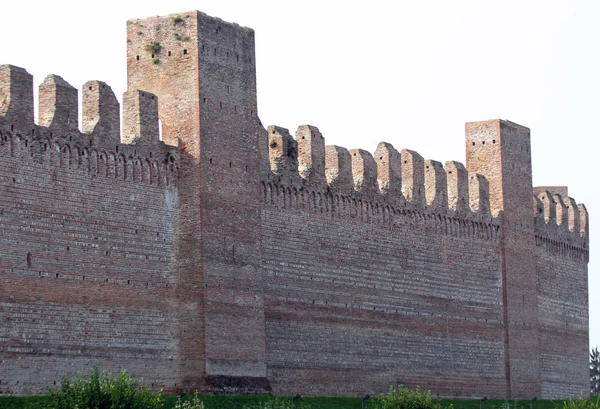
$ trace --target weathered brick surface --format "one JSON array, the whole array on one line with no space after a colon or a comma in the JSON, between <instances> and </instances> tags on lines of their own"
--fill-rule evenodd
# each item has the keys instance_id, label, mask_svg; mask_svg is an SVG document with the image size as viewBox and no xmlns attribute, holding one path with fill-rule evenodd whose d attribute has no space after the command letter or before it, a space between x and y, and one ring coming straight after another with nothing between
<instances>
[{"instance_id":1,"label":"weathered brick surface","mask_svg":"<svg viewBox=\"0 0 600 409\"><path fill-rule=\"evenodd\" d=\"M164 140L171 144L179 144L182 162L179 184L181 209L176 248L177 274L180 279L179 298L184 305L179 346L182 366L182 377L189 388L204 387L205 377L218 376L255 379L248 382L257 385L266 385L264 318L262 287L260 232L261 228L259 183L261 166L259 150L254 48L254 32L250 29L207 16L199 11L128 22L128 65L129 87L144 89L157 95Z\"/></svg>"},{"instance_id":2,"label":"weathered brick surface","mask_svg":"<svg viewBox=\"0 0 600 409\"><path fill-rule=\"evenodd\" d=\"M507 350L506 361L509 396L523 398L541 395L539 356L537 301L537 282L535 273L534 230L533 221L530 213L533 189L532 185L529 129L507 121L493 120L484 122L466 124L467 169L471 172L476 172L484 176L489 184L490 206L493 215L498 215L501 211L503 257L502 268L504 289L503 294Z\"/></svg>"},{"instance_id":3,"label":"weathered brick surface","mask_svg":"<svg viewBox=\"0 0 600 409\"><path fill-rule=\"evenodd\" d=\"M54 74L40 85L40 126L33 124L33 78L22 68L0 65L0 394L39 393L64 375L87 370L95 361L113 373L126 369L152 387L169 390L194 389L217 393L259 393L357 396L384 392L391 385L421 386L440 396L550 398L587 393L588 304L587 275L589 224L586 207L569 197L566 187L532 187L528 128L500 120L467 124L467 166L449 160L446 165L382 141L374 153L328 145L316 126L300 125L294 139L285 127L263 127L257 116L253 30L196 12L128 21L128 88L123 101L123 145L120 141L119 104L107 84L91 80L83 86L83 132L77 131L77 90Z\"/></svg>"},{"instance_id":4,"label":"weathered brick surface","mask_svg":"<svg viewBox=\"0 0 600 409\"><path fill-rule=\"evenodd\" d=\"M383 392L392 384L400 383L411 386L424 385L443 396L505 396L501 263L499 241L463 225L461 221L443 218L442 222L414 213L384 216L369 214L360 209L329 211L309 204L283 205L281 196L276 203L268 203L263 213L263 251L266 287L267 367L276 394L338 395L357 396L361 394Z\"/></svg>"},{"instance_id":5,"label":"weathered brick surface","mask_svg":"<svg viewBox=\"0 0 600 409\"><path fill-rule=\"evenodd\" d=\"M152 385L174 389L178 381L173 370L176 354L176 319L177 303L174 294L175 281L171 270L174 238L174 209L177 205L177 191L156 176L152 179L134 171L134 161L126 158L127 170L115 163L114 152L85 148L85 136L74 142L49 136L49 132L36 128L42 135L24 136L10 130L10 126L1 124L0 136L3 140L0 150L0 220L2 225L0 239L0 392L5 393L35 393L59 381L61 375L84 370L97 360L103 368L117 372L125 369ZM135 153L124 148L120 150L129 156Z\"/></svg>"},{"instance_id":6,"label":"weathered brick surface","mask_svg":"<svg viewBox=\"0 0 600 409\"><path fill-rule=\"evenodd\" d=\"M538 292L538 314L542 395L553 398L578 394L582 384L589 382L588 359L588 280L587 276L588 246L587 230L581 233L579 221L581 216L579 209L573 198L568 197L567 187L537 187L539 201L546 207L537 210L535 218L536 269ZM564 204L566 213L560 225L555 208L560 203Z\"/></svg>"}]
</instances>

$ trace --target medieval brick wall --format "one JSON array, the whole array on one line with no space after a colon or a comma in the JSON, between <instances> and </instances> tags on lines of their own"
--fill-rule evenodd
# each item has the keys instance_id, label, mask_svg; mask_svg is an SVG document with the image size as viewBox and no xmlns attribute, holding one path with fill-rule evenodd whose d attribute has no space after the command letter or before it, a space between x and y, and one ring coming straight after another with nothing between
<instances>
[{"instance_id":1,"label":"medieval brick wall","mask_svg":"<svg viewBox=\"0 0 600 409\"><path fill-rule=\"evenodd\" d=\"M498 236L490 233L496 226L474 221L400 210L384 214L384 207L375 209L373 203L366 203L364 208L348 203L333 207L324 203L313 206L307 198L290 203L283 198L287 190L268 195L263 217L263 246L267 333L267 365L274 392L278 394L333 395L354 396L385 392L390 385L425 386L441 396L505 396L503 311L502 302L501 256ZM340 199L329 195L324 201Z\"/></svg>"},{"instance_id":2,"label":"medieval brick wall","mask_svg":"<svg viewBox=\"0 0 600 409\"><path fill-rule=\"evenodd\" d=\"M380 142L374 152L325 145L325 138L315 126L301 125L293 136L279 125L263 128L257 116L253 30L196 12L128 21L128 91L124 94L122 132L119 103L107 84L94 80L82 85L82 133L78 129L78 91L58 75L47 76L40 85L38 125L34 124L32 77L22 68L0 65L0 394L37 394L63 376L86 370L95 362L114 373L125 369L154 388L191 389L217 393L259 393L356 396L385 392L390 385L420 386L440 396L519 398L550 398L587 393L588 318L587 272L589 229L587 209L568 196L566 187L532 187L529 129L507 121L496 120L467 124L467 164L426 160L416 152Z\"/></svg>"},{"instance_id":3,"label":"medieval brick wall","mask_svg":"<svg viewBox=\"0 0 600 409\"><path fill-rule=\"evenodd\" d=\"M103 150L82 148L78 143L68 143L51 138L20 137L3 127L0 167L0 219L2 223L0 243L0 387L2 393L34 393L58 382L61 375L87 369L95 362L101 363L101 367L116 372L127 370L148 380L150 385L174 387L177 382L174 366L177 346L175 332L177 301L174 295L174 279L171 271L177 198L176 190L148 180L135 179L133 173L115 175L125 169L114 163L113 155Z\"/></svg>"},{"instance_id":4,"label":"medieval brick wall","mask_svg":"<svg viewBox=\"0 0 600 409\"><path fill-rule=\"evenodd\" d=\"M174 294L175 282L172 270L178 201L175 170L177 153L160 143L121 144L104 132L114 119L118 130L118 104L109 86L100 82L86 83L83 94L97 98L84 99L84 122L93 123L88 134L81 134L72 123L77 124L77 91L59 76L48 76L40 88L40 118L48 127L33 125L32 77L18 67L2 66L4 114L0 119L0 249L0 393L36 394L59 382L62 375L88 370L94 362L113 372L128 371L147 380L149 386L175 388L179 378L177 372L177 319L178 301ZM104 126L100 136L94 126Z\"/></svg>"},{"instance_id":5,"label":"medieval brick wall","mask_svg":"<svg viewBox=\"0 0 600 409\"><path fill-rule=\"evenodd\" d=\"M566 187L545 187L537 189L535 215L536 273L538 292L537 302L538 312L540 363L542 396L552 398L577 395L583 385L589 383L588 356L589 352L588 337L588 279L587 275L588 249L588 234L579 235L581 229L587 232L587 212L584 205L578 205L570 198Z\"/></svg>"}]
</instances>

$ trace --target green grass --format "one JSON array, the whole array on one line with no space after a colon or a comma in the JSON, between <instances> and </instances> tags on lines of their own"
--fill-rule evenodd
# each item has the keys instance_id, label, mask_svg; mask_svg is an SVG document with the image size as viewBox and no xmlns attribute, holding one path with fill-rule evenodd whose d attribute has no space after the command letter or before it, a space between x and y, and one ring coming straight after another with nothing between
<instances>
[{"instance_id":1,"label":"green grass","mask_svg":"<svg viewBox=\"0 0 600 409\"><path fill-rule=\"evenodd\" d=\"M512 400L488 399L487 401L483 402L482 409L509 409L507 405L510 405L510 409L530 409L530 400ZM480 405L480 400L440 399L443 406L446 407L452 404L455 409L479 409ZM563 401L547 400L538 400L533 403L533 409L561 409Z\"/></svg>"},{"instance_id":2,"label":"green grass","mask_svg":"<svg viewBox=\"0 0 600 409\"><path fill-rule=\"evenodd\" d=\"M24 409L45 408L50 402L49 396L38 396L18 397L14 397L0 396L0 409Z\"/></svg>"},{"instance_id":3,"label":"green grass","mask_svg":"<svg viewBox=\"0 0 600 409\"><path fill-rule=\"evenodd\" d=\"M200 397L204 403L206 409L241 409L274 399L269 396L224 396L204 395ZM359 409L361 405L361 398L304 397L295 402L294 407L300 409ZM14 397L0 396L0 409L43 409L50 403L49 396ZM483 409L508 409L509 404L511 409L530 409L529 400L502 400L490 399L483 403ZM440 399L444 408L451 404L456 409L479 409L479 400ZM562 401L544 400L536 400L533 405L533 409L562 409ZM166 409L174 408L176 400L176 396L165 396ZM183 399L192 398L187 396Z\"/></svg>"}]
</instances>

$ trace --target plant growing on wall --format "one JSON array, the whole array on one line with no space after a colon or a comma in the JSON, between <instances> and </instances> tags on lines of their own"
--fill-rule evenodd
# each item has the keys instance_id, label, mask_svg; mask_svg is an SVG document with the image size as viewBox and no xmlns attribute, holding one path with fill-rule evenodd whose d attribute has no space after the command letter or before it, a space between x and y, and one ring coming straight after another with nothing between
<instances>
[{"instance_id":1,"label":"plant growing on wall","mask_svg":"<svg viewBox=\"0 0 600 409\"><path fill-rule=\"evenodd\" d=\"M189 41L189 37L187 36L182 36L182 35L178 33L174 33L174 37L179 41Z\"/></svg>"},{"instance_id":2,"label":"plant growing on wall","mask_svg":"<svg viewBox=\"0 0 600 409\"><path fill-rule=\"evenodd\" d=\"M150 43L152 44L147 45L146 50L152 54L159 54L162 49L162 45L161 44L157 42Z\"/></svg>"}]
</instances>

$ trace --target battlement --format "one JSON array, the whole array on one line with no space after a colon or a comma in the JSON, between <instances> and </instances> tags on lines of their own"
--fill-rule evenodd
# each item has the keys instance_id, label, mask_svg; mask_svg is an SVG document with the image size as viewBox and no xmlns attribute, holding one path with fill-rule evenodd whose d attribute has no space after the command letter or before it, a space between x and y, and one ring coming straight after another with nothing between
<instances>
[{"instance_id":1,"label":"battlement","mask_svg":"<svg viewBox=\"0 0 600 409\"><path fill-rule=\"evenodd\" d=\"M559 187L534 187L533 203L535 230L537 236L548 238L558 242L579 247L587 251L589 244L589 234L588 213L585 205L576 203L575 199L568 196L568 188L564 186Z\"/></svg>"},{"instance_id":2,"label":"battlement","mask_svg":"<svg viewBox=\"0 0 600 409\"><path fill-rule=\"evenodd\" d=\"M159 140L157 103L155 95L143 91L129 90L124 94L124 143L121 143L120 131L119 104L110 86L100 81L88 81L82 86L83 104L82 133L78 128L78 91L59 75L48 75L39 87L39 125L33 122L33 78L25 69L9 65L1 65L0 71L0 133L3 143L2 153L6 155L25 155L42 161L47 160L53 165L60 167L85 169L90 172L122 179L170 186L176 182L179 165L177 147L168 146Z\"/></svg>"},{"instance_id":3,"label":"battlement","mask_svg":"<svg viewBox=\"0 0 600 409\"><path fill-rule=\"evenodd\" d=\"M424 160L420 154L409 149L397 150L389 143L380 141L373 155L362 149L349 150L340 146L325 145L325 139L317 127L306 125L299 126L295 140L287 129L273 125L268 127L268 153L263 155L270 164L270 171L263 182L263 194L266 205L274 204L283 208L305 209L312 213L322 213L340 216L340 210L346 208L345 203L358 203L357 208L347 213L350 218L365 214L360 203L365 203L372 208L391 206L392 212L409 210L416 214L431 214L463 220L479 220L492 223L489 228L500 221L492 215L490 200L490 185L485 176L474 172L469 172L461 162L449 161L444 165L436 160ZM548 240L582 249L586 256L589 238L587 211L584 204L577 204L573 198L568 197L566 187L535 187L533 191L534 202L533 215L537 243L544 243ZM478 134L467 147L485 148L485 141L493 149L504 144L510 149L526 152L529 148L529 141L512 142L509 138L505 140L489 132L490 121L485 123L486 135ZM369 217L368 220L386 219L385 215L378 218ZM334 204L341 200L343 206L339 207ZM506 122L508 129L516 124Z\"/></svg>"},{"instance_id":4,"label":"battlement","mask_svg":"<svg viewBox=\"0 0 600 409\"><path fill-rule=\"evenodd\" d=\"M382 203L425 213L430 212L443 215L465 217L468 213L484 220L491 220L489 200L489 187L484 176L477 174L469 174L463 164L453 161L447 162L445 167L438 161L426 160L417 152L405 148L400 152L387 142L380 142L373 154L361 149L348 150L338 146L325 146L325 140L317 127L305 125L298 127L295 140L286 128L275 126L268 126L269 143L268 157L271 167L267 180L272 181L298 189L310 189L316 192L330 192L352 198Z\"/></svg>"}]
</instances>

